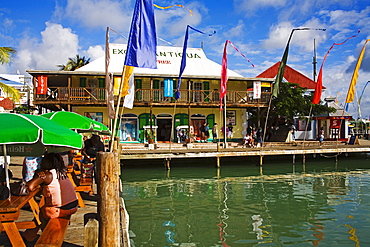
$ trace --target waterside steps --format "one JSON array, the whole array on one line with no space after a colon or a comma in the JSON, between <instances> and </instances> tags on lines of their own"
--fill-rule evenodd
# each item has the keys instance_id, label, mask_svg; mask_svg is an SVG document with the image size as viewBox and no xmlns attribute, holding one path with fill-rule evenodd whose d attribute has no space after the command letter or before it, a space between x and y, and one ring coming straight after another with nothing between
<instances>
[{"instance_id":1,"label":"waterside steps","mask_svg":"<svg viewBox=\"0 0 370 247\"><path fill-rule=\"evenodd\" d=\"M293 163L295 160L295 155L302 155L305 162L305 155L313 154L314 155L329 155L338 156L339 154L358 153L370 153L370 140L365 140L361 139L353 145L349 145L345 142L335 141L324 141L320 147L319 141L306 141L298 140L292 143L278 142L269 142L263 143L262 147L253 148L245 147L240 143L236 142L228 142L225 149L223 143L214 143L210 142L206 143L157 143L153 144L133 143L121 143L121 153L120 158L124 164L124 160L147 159L163 159L168 169L170 164L171 159L190 158L216 158L218 167L222 157L253 156L260 156L260 165L263 165L263 157L268 156L293 155Z\"/></svg>"}]
</instances>

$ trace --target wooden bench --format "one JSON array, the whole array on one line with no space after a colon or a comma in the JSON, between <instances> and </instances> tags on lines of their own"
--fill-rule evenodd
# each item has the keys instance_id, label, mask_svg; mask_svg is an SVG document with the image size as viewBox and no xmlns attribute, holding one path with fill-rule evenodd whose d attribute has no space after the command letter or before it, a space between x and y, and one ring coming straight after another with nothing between
<instances>
[{"instance_id":1,"label":"wooden bench","mask_svg":"<svg viewBox=\"0 0 370 247\"><path fill-rule=\"evenodd\" d=\"M85 177L78 178L74 172L67 172L67 175L71 182L74 187L78 199L78 203L79 207L85 207L85 205L80 193L81 192L88 192L90 196L91 195L93 194L93 178L83 178Z\"/></svg>"},{"instance_id":2,"label":"wooden bench","mask_svg":"<svg viewBox=\"0 0 370 247\"><path fill-rule=\"evenodd\" d=\"M69 217L59 218L54 218L50 219L43 231L40 237L37 241L35 245L37 247L62 246L64 239L65 234L70 221L70 215Z\"/></svg>"}]
</instances>

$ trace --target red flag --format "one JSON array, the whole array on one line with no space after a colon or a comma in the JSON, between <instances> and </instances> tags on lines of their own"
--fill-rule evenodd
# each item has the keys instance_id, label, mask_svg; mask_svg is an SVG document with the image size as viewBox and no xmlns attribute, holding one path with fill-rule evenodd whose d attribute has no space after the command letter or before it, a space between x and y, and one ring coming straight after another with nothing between
<instances>
[{"instance_id":1,"label":"red flag","mask_svg":"<svg viewBox=\"0 0 370 247\"><path fill-rule=\"evenodd\" d=\"M323 63L320 68L315 89L315 91L312 101L313 104L318 104L320 102L322 91L323 86L322 85L322 71Z\"/></svg>"},{"instance_id":2,"label":"red flag","mask_svg":"<svg viewBox=\"0 0 370 247\"><path fill-rule=\"evenodd\" d=\"M226 93L227 81L228 80L227 73L227 46L228 40L226 40L224 47L224 49L222 61L221 77L220 94L220 110L222 110L222 101Z\"/></svg>"},{"instance_id":3,"label":"red flag","mask_svg":"<svg viewBox=\"0 0 370 247\"><path fill-rule=\"evenodd\" d=\"M240 55L241 55L254 67L255 67L247 57L243 54L235 47L231 41L227 40L226 41L224 47L224 51L222 61L221 77L220 94L220 110L222 110L222 101L224 97L226 94L227 83L228 79L227 72L227 53L226 51L228 42Z\"/></svg>"}]
</instances>

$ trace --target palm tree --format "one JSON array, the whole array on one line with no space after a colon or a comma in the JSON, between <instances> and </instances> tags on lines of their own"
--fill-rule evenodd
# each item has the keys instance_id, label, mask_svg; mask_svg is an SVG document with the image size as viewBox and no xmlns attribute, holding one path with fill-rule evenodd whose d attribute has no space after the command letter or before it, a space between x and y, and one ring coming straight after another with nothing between
<instances>
[{"instance_id":1,"label":"palm tree","mask_svg":"<svg viewBox=\"0 0 370 247\"><path fill-rule=\"evenodd\" d=\"M0 47L0 63L1 65L10 63L12 59L12 57L16 52L16 50L10 47ZM13 101L20 101L18 100L22 97L21 96L20 92L16 89L5 84L1 82L0 83L0 89L9 97L13 99Z\"/></svg>"},{"instance_id":2,"label":"palm tree","mask_svg":"<svg viewBox=\"0 0 370 247\"><path fill-rule=\"evenodd\" d=\"M60 66L60 70L69 71L73 71L89 63L90 62L90 58L85 58L85 56L81 57L78 55L77 55L73 58L69 58L69 60L66 65L58 65L59 68Z\"/></svg>"}]
</instances>

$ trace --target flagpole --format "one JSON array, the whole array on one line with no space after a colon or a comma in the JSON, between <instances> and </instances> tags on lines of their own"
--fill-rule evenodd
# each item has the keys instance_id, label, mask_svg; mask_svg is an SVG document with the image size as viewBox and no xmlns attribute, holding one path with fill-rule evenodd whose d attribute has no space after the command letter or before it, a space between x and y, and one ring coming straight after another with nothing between
<instances>
[{"instance_id":1,"label":"flagpole","mask_svg":"<svg viewBox=\"0 0 370 247\"><path fill-rule=\"evenodd\" d=\"M120 103L121 101L121 93L123 88L123 84L124 76L126 70L126 66L124 65L123 67L120 84L118 96L117 106L116 106L114 122L113 127L112 133L111 146L110 150L112 151L114 146L116 131L116 127L118 119Z\"/></svg>"},{"instance_id":2,"label":"flagpole","mask_svg":"<svg viewBox=\"0 0 370 247\"><path fill-rule=\"evenodd\" d=\"M226 94L223 99L224 107L224 113L223 111L224 115L223 113L224 117L224 148L227 148L227 135L226 131L227 125L226 127L227 122L227 118L226 103Z\"/></svg>"}]
</instances>

